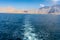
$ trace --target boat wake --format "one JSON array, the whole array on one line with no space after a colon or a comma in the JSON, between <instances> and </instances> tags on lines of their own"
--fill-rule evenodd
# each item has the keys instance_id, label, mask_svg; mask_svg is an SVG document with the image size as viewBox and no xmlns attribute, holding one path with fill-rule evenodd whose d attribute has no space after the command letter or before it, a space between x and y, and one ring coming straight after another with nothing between
<instances>
[{"instance_id":1,"label":"boat wake","mask_svg":"<svg viewBox=\"0 0 60 40\"><path fill-rule=\"evenodd\" d=\"M37 34L36 36L34 27L29 20L29 19L30 18L26 17L24 23L24 28L25 32L24 30L24 36L23 40L38 40L38 38L36 38Z\"/></svg>"}]
</instances>

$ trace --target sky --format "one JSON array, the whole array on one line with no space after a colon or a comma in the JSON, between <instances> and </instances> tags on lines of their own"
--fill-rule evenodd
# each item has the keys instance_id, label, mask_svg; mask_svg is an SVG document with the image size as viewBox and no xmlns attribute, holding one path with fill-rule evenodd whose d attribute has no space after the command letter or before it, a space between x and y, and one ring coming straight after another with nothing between
<instances>
[{"instance_id":1,"label":"sky","mask_svg":"<svg viewBox=\"0 0 60 40\"><path fill-rule=\"evenodd\" d=\"M37 9L41 7L44 7L44 6L50 6L54 4L57 2L59 5L60 3L59 3L60 1L59 0L0 0L0 7L6 8L6 7L12 7L16 9ZM58 2L57 1L58 1Z\"/></svg>"}]
</instances>

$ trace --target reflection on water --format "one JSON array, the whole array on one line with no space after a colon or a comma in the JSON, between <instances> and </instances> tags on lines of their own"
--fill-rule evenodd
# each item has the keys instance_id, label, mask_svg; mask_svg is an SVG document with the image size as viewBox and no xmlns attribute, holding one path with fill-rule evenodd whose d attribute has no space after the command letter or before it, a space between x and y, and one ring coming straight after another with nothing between
<instances>
[{"instance_id":1,"label":"reflection on water","mask_svg":"<svg viewBox=\"0 0 60 40\"><path fill-rule=\"evenodd\" d=\"M60 18L59 20L60 16L58 15L59 16L55 15L49 15L51 14L47 15L33 14L0 14L0 40L60 40Z\"/></svg>"}]
</instances>

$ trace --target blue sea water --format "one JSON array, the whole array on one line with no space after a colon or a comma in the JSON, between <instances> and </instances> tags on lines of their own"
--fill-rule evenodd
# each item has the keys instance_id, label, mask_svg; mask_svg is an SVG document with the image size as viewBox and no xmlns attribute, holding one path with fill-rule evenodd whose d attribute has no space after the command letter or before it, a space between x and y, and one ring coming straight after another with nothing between
<instances>
[{"instance_id":1,"label":"blue sea water","mask_svg":"<svg viewBox=\"0 0 60 40\"><path fill-rule=\"evenodd\" d=\"M6 14L2 13L4 14L0 13L0 40L60 40L60 15L56 15L46 14L8 14L4 13Z\"/></svg>"}]
</instances>

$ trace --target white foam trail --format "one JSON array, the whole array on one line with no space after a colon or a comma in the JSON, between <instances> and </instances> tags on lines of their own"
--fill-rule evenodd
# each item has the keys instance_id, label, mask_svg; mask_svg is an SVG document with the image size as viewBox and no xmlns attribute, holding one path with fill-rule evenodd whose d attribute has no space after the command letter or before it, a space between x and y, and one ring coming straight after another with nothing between
<instances>
[{"instance_id":1,"label":"white foam trail","mask_svg":"<svg viewBox=\"0 0 60 40\"><path fill-rule=\"evenodd\" d=\"M39 39L35 37L38 36L34 33L34 29L32 24L30 23L29 18L26 18L24 28L25 26L24 31L25 29L24 35L24 39L22 40L37 40Z\"/></svg>"}]
</instances>

